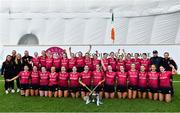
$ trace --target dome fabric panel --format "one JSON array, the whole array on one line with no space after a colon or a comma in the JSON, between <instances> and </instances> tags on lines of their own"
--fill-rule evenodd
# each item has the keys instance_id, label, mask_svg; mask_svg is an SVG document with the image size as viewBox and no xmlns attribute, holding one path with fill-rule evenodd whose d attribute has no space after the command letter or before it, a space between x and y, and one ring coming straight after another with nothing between
<instances>
[{"instance_id":1,"label":"dome fabric panel","mask_svg":"<svg viewBox=\"0 0 180 113\"><path fill-rule=\"evenodd\" d=\"M115 16L114 24L115 28L115 40L114 44L180 44L180 0L114 0L0 0L0 45L4 45L8 44L13 45L17 45L19 40L23 35L31 33L36 35L39 41L39 45L54 45L79 44L112 44L111 35L111 13L112 10Z\"/></svg>"}]
</instances>

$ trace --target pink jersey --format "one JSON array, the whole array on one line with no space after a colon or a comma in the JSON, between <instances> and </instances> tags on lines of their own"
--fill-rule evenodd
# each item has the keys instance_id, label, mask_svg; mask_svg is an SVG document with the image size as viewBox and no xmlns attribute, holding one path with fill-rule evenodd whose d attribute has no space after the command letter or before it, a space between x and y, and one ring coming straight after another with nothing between
<instances>
[{"instance_id":1,"label":"pink jersey","mask_svg":"<svg viewBox=\"0 0 180 113\"><path fill-rule=\"evenodd\" d=\"M49 84L47 85L51 86L58 85L58 73L54 72L55 73L50 73L49 76Z\"/></svg>"},{"instance_id":2,"label":"pink jersey","mask_svg":"<svg viewBox=\"0 0 180 113\"><path fill-rule=\"evenodd\" d=\"M93 70L96 70L96 66L98 63L99 65L101 61L98 59L93 59L92 63L93 61Z\"/></svg>"},{"instance_id":3,"label":"pink jersey","mask_svg":"<svg viewBox=\"0 0 180 113\"><path fill-rule=\"evenodd\" d=\"M55 68L60 68L61 60L60 58L54 58L53 61L53 66L57 67Z\"/></svg>"},{"instance_id":4,"label":"pink jersey","mask_svg":"<svg viewBox=\"0 0 180 113\"><path fill-rule=\"evenodd\" d=\"M41 66L41 67L45 67L46 65L46 57L40 56L39 59Z\"/></svg>"},{"instance_id":5,"label":"pink jersey","mask_svg":"<svg viewBox=\"0 0 180 113\"><path fill-rule=\"evenodd\" d=\"M114 71L115 69L116 71L116 59L114 58L108 58L109 63Z\"/></svg>"},{"instance_id":6,"label":"pink jersey","mask_svg":"<svg viewBox=\"0 0 180 113\"><path fill-rule=\"evenodd\" d=\"M159 73L157 72L149 72L148 75L148 86L151 88L158 88L158 87Z\"/></svg>"},{"instance_id":7,"label":"pink jersey","mask_svg":"<svg viewBox=\"0 0 180 113\"><path fill-rule=\"evenodd\" d=\"M107 70L107 68L109 64L109 63L108 59L102 59L102 61L104 65L106 68Z\"/></svg>"},{"instance_id":8,"label":"pink jersey","mask_svg":"<svg viewBox=\"0 0 180 113\"><path fill-rule=\"evenodd\" d=\"M128 79L129 83L128 84L132 86L137 86L138 84L138 71L134 71L130 70L129 72L128 70Z\"/></svg>"},{"instance_id":9,"label":"pink jersey","mask_svg":"<svg viewBox=\"0 0 180 113\"><path fill-rule=\"evenodd\" d=\"M150 59L141 59L141 65L144 65L145 69L145 71L149 71L150 63Z\"/></svg>"},{"instance_id":10,"label":"pink jersey","mask_svg":"<svg viewBox=\"0 0 180 113\"><path fill-rule=\"evenodd\" d=\"M49 81L49 72L45 72L45 73L40 72L39 74L40 78L40 84L41 86L45 86L48 85Z\"/></svg>"},{"instance_id":11,"label":"pink jersey","mask_svg":"<svg viewBox=\"0 0 180 113\"><path fill-rule=\"evenodd\" d=\"M141 64L141 59L137 58L138 59L134 59L133 63L135 64L136 71L137 69L139 72Z\"/></svg>"},{"instance_id":12,"label":"pink jersey","mask_svg":"<svg viewBox=\"0 0 180 113\"><path fill-rule=\"evenodd\" d=\"M104 73L103 72L93 71L92 79L93 83L93 86L99 85L97 84L104 79Z\"/></svg>"},{"instance_id":13,"label":"pink jersey","mask_svg":"<svg viewBox=\"0 0 180 113\"><path fill-rule=\"evenodd\" d=\"M85 66L84 57L78 57L76 58L77 66L78 67L84 67Z\"/></svg>"},{"instance_id":14,"label":"pink jersey","mask_svg":"<svg viewBox=\"0 0 180 113\"><path fill-rule=\"evenodd\" d=\"M37 84L35 85L39 84L39 72L38 71L36 72L32 71L31 74L31 84Z\"/></svg>"},{"instance_id":15,"label":"pink jersey","mask_svg":"<svg viewBox=\"0 0 180 113\"><path fill-rule=\"evenodd\" d=\"M53 62L53 58L46 58L46 68L49 69L52 67Z\"/></svg>"},{"instance_id":16,"label":"pink jersey","mask_svg":"<svg viewBox=\"0 0 180 113\"><path fill-rule=\"evenodd\" d=\"M93 67L92 60L91 58L85 58L85 65L87 65L88 66L91 71Z\"/></svg>"},{"instance_id":17,"label":"pink jersey","mask_svg":"<svg viewBox=\"0 0 180 113\"><path fill-rule=\"evenodd\" d=\"M18 75L20 79L20 84L29 84L30 72L29 71L25 72L27 71L21 71Z\"/></svg>"},{"instance_id":18,"label":"pink jersey","mask_svg":"<svg viewBox=\"0 0 180 113\"><path fill-rule=\"evenodd\" d=\"M125 69L125 61L123 60L119 60L117 61L116 70L119 71L120 71L120 66L123 66Z\"/></svg>"},{"instance_id":19,"label":"pink jersey","mask_svg":"<svg viewBox=\"0 0 180 113\"><path fill-rule=\"evenodd\" d=\"M69 62L68 58L62 58L61 61L61 66L64 66L67 70L68 68L68 62Z\"/></svg>"},{"instance_id":20,"label":"pink jersey","mask_svg":"<svg viewBox=\"0 0 180 113\"><path fill-rule=\"evenodd\" d=\"M117 72L117 84L121 86L127 86L127 72Z\"/></svg>"},{"instance_id":21,"label":"pink jersey","mask_svg":"<svg viewBox=\"0 0 180 113\"><path fill-rule=\"evenodd\" d=\"M75 73L71 72L69 77L70 83L70 87L79 87L79 80L80 74L79 73Z\"/></svg>"},{"instance_id":22,"label":"pink jersey","mask_svg":"<svg viewBox=\"0 0 180 113\"><path fill-rule=\"evenodd\" d=\"M147 86L147 77L148 73L146 72L139 72L138 86L141 87L142 87L146 88Z\"/></svg>"},{"instance_id":23,"label":"pink jersey","mask_svg":"<svg viewBox=\"0 0 180 113\"><path fill-rule=\"evenodd\" d=\"M170 76L172 76L172 72L168 71L163 72L165 73L160 73L159 77L160 81L160 87L163 88L170 88L171 87L170 80Z\"/></svg>"},{"instance_id":24,"label":"pink jersey","mask_svg":"<svg viewBox=\"0 0 180 113\"><path fill-rule=\"evenodd\" d=\"M68 87L69 74L65 72L65 73L60 72L59 74L58 81L59 79L59 83L58 83L60 87Z\"/></svg>"},{"instance_id":25,"label":"pink jersey","mask_svg":"<svg viewBox=\"0 0 180 113\"><path fill-rule=\"evenodd\" d=\"M131 69L131 64L133 63L133 59L126 59L125 62L125 70L128 71Z\"/></svg>"},{"instance_id":26,"label":"pink jersey","mask_svg":"<svg viewBox=\"0 0 180 113\"><path fill-rule=\"evenodd\" d=\"M91 79L92 75L91 71L86 72L84 71L82 72L81 73L81 81L88 86L92 85L91 84Z\"/></svg>"},{"instance_id":27,"label":"pink jersey","mask_svg":"<svg viewBox=\"0 0 180 113\"><path fill-rule=\"evenodd\" d=\"M33 66L35 66L39 67L39 61L40 63L39 58L33 57L32 62L33 62Z\"/></svg>"},{"instance_id":28,"label":"pink jersey","mask_svg":"<svg viewBox=\"0 0 180 113\"><path fill-rule=\"evenodd\" d=\"M69 60L69 68L71 68L72 70L73 66L76 66L76 58L72 58L70 59Z\"/></svg>"},{"instance_id":29,"label":"pink jersey","mask_svg":"<svg viewBox=\"0 0 180 113\"><path fill-rule=\"evenodd\" d=\"M108 72L108 70L105 74L105 84L109 85L114 86L116 74L116 72Z\"/></svg>"}]
</instances>

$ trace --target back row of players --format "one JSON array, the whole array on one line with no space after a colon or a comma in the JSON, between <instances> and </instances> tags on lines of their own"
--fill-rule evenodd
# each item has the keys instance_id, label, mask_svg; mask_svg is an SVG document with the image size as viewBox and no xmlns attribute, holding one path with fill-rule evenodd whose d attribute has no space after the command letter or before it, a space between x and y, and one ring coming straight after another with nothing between
<instances>
[{"instance_id":1,"label":"back row of players","mask_svg":"<svg viewBox=\"0 0 180 113\"><path fill-rule=\"evenodd\" d=\"M159 66L159 69L155 68L158 67L155 65L148 59L146 54L144 52L142 60L138 58L138 54L135 55L135 58L131 58L131 54L127 54L125 60L121 54L117 59L112 51L110 54L110 58L108 58L108 54L104 53L103 58L99 60L96 53L91 59L89 52L86 53L84 58L81 52L78 53L78 57L75 57L74 53L72 53L70 48L70 54L71 58L68 60L66 52L63 53L62 58L59 58L57 54L53 54L53 55L49 52L45 53L45 51L42 52L42 56L39 58L36 51L32 60L29 56L25 56L28 58L24 61L28 64L24 64L24 70L19 73L15 77L10 79L6 79L7 82L20 78L21 95L29 96L30 95L36 95L53 97L67 97L70 91L72 98L78 97L80 91L82 97L90 93L85 87L93 88L99 85L95 91L100 94L101 97L103 97L103 91L106 98L114 98L116 91L119 98L126 98L126 97L135 99L138 95L139 98L146 98L148 93L149 99L171 102L171 94L172 90L171 77L176 72L176 68L171 64L169 66L173 70L169 71L165 71L165 66ZM15 60L22 57L19 54L16 55ZM25 51L25 55L28 55L28 51ZM31 70L31 65L33 67ZM12 59L8 58L6 59ZM160 72L157 71L160 70ZM7 56L8 57L12 56Z\"/></svg>"}]
</instances>

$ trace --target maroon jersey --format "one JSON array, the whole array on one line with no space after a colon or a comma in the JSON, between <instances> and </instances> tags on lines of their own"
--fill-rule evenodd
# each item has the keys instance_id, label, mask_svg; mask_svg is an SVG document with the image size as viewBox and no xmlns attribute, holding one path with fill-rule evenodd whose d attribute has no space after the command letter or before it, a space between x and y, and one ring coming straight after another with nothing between
<instances>
[{"instance_id":1,"label":"maroon jersey","mask_svg":"<svg viewBox=\"0 0 180 113\"><path fill-rule=\"evenodd\" d=\"M117 72L117 84L121 86L125 86L126 88L127 84L127 72Z\"/></svg>"},{"instance_id":2,"label":"maroon jersey","mask_svg":"<svg viewBox=\"0 0 180 113\"><path fill-rule=\"evenodd\" d=\"M84 67L85 66L84 57L78 57L76 58L77 66L78 67Z\"/></svg>"},{"instance_id":3,"label":"maroon jersey","mask_svg":"<svg viewBox=\"0 0 180 113\"><path fill-rule=\"evenodd\" d=\"M33 66L35 66L39 67L39 62L40 64L39 58L33 57L32 60Z\"/></svg>"},{"instance_id":4,"label":"maroon jersey","mask_svg":"<svg viewBox=\"0 0 180 113\"><path fill-rule=\"evenodd\" d=\"M53 58L46 58L46 68L49 69L52 67L53 63Z\"/></svg>"},{"instance_id":5,"label":"maroon jersey","mask_svg":"<svg viewBox=\"0 0 180 113\"><path fill-rule=\"evenodd\" d=\"M135 64L136 71L137 69L139 72L141 64L141 59L137 58L138 59L134 59L133 63Z\"/></svg>"},{"instance_id":6,"label":"maroon jersey","mask_svg":"<svg viewBox=\"0 0 180 113\"><path fill-rule=\"evenodd\" d=\"M67 70L68 68L68 62L69 62L68 58L64 58L62 59L61 60L61 66L64 66Z\"/></svg>"},{"instance_id":7,"label":"maroon jersey","mask_svg":"<svg viewBox=\"0 0 180 113\"><path fill-rule=\"evenodd\" d=\"M69 74L66 72L64 73L60 72L59 75L58 79L58 83L60 87L68 87Z\"/></svg>"},{"instance_id":8,"label":"maroon jersey","mask_svg":"<svg viewBox=\"0 0 180 113\"><path fill-rule=\"evenodd\" d=\"M109 63L108 59L102 59L102 61L104 65L106 68L107 70L107 68L109 64Z\"/></svg>"},{"instance_id":9,"label":"maroon jersey","mask_svg":"<svg viewBox=\"0 0 180 113\"><path fill-rule=\"evenodd\" d=\"M93 70L96 70L96 66L98 63L99 65L101 61L98 59L93 59Z\"/></svg>"},{"instance_id":10,"label":"maroon jersey","mask_svg":"<svg viewBox=\"0 0 180 113\"><path fill-rule=\"evenodd\" d=\"M58 85L58 73L54 72L55 73L50 73L49 76L49 84L47 85L52 86Z\"/></svg>"},{"instance_id":11,"label":"maroon jersey","mask_svg":"<svg viewBox=\"0 0 180 113\"><path fill-rule=\"evenodd\" d=\"M92 75L91 71L86 72L84 71L82 72L81 73L81 81L88 86L92 85L91 84L91 79Z\"/></svg>"},{"instance_id":12,"label":"maroon jersey","mask_svg":"<svg viewBox=\"0 0 180 113\"><path fill-rule=\"evenodd\" d=\"M108 58L108 61L111 66L113 70L116 70L116 59L114 58Z\"/></svg>"},{"instance_id":13,"label":"maroon jersey","mask_svg":"<svg viewBox=\"0 0 180 113\"><path fill-rule=\"evenodd\" d=\"M105 84L109 85L114 86L116 74L116 72L108 72L108 70L105 74Z\"/></svg>"},{"instance_id":14,"label":"maroon jersey","mask_svg":"<svg viewBox=\"0 0 180 113\"><path fill-rule=\"evenodd\" d=\"M147 77L148 73L146 72L139 72L139 76L138 85L139 87L143 87L146 88L147 86Z\"/></svg>"},{"instance_id":15,"label":"maroon jersey","mask_svg":"<svg viewBox=\"0 0 180 113\"><path fill-rule=\"evenodd\" d=\"M40 72L39 74L40 78L40 85L43 86L47 86L49 82L49 72L45 72L45 73Z\"/></svg>"},{"instance_id":16,"label":"maroon jersey","mask_svg":"<svg viewBox=\"0 0 180 113\"><path fill-rule=\"evenodd\" d=\"M138 71L137 70L135 71L130 70L129 72L128 70L128 77L129 85L133 86L137 86L138 84Z\"/></svg>"},{"instance_id":17,"label":"maroon jersey","mask_svg":"<svg viewBox=\"0 0 180 113\"><path fill-rule=\"evenodd\" d=\"M41 67L45 67L46 65L46 57L40 56L39 59L41 66Z\"/></svg>"},{"instance_id":18,"label":"maroon jersey","mask_svg":"<svg viewBox=\"0 0 180 113\"><path fill-rule=\"evenodd\" d=\"M79 80L80 74L78 72L76 73L71 72L69 76L70 83L70 87L79 87Z\"/></svg>"},{"instance_id":19,"label":"maroon jersey","mask_svg":"<svg viewBox=\"0 0 180 113\"><path fill-rule=\"evenodd\" d=\"M18 75L20 79L20 84L29 84L30 72L29 71L25 72L27 71L21 71Z\"/></svg>"},{"instance_id":20,"label":"maroon jersey","mask_svg":"<svg viewBox=\"0 0 180 113\"><path fill-rule=\"evenodd\" d=\"M171 86L170 80L170 76L172 76L172 72L168 71L163 72L165 73L160 73L159 77L160 81L160 84L159 84L161 88L170 88Z\"/></svg>"},{"instance_id":21,"label":"maroon jersey","mask_svg":"<svg viewBox=\"0 0 180 113\"><path fill-rule=\"evenodd\" d=\"M69 59L69 68L72 69L74 65L75 67L76 65L76 58L73 58Z\"/></svg>"},{"instance_id":22,"label":"maroon jersey","mask_svg":"<svg viewBox=\"0 0 180 113\"><path fill-rule=\"evenodd\" d=\"M39 72L38 71L36 72L32 71L31 74L31 84L37 84L35 85L39 84Z\"/></svg>"},{"instance_id":23,"label":"maroon jersey","mask_svg":"<svg viewBox=\"0 0 180 113\"><path fill-rule=\"evenodd\" d=\"M93 71L92 79L93 83L93 86L99 85L97 84L104 79L104 72L99 71L101 72L95 71Z\"/></svg>"},{"instance_id":24,"label":"maroon jersey","mask_svg":"<svg viewBox=\"0 0 180 113\"><path fill-rule=\"evenodd\" d=\"M149 71L150 63L150 59L141 59L141 65L144 65L145 69L145 71Z\"/></svg>"},{"instance_id":25,"label":"maroon jersey","mask_svg":"<svg viewBox=\"0 0 180 113\"><path fill-rule=\"evenodd\" d=\"M131 69L131 64L133 63L133 59L126 59L125 62L125 70L128 71Z\"/></svg>"},{"instance_id":26,"label":"maroon jersey","mask_svg":"<svg viewBox=\"0 0 180 113\"><path fill-rule=\"evenodd\" d=\"M93 67L92 60L91 58L85 58L85 65L87 65L88 66L91 71Z\"/></svg>"},{"instance_id":27,"label":"maroon jersey","mask_svg":"<svg viewBox=\"0 0 180 113\"><path fill-rule=\"evenodd\" d=\"M57 58L53 59L53 66L57 67L55 68L60 68L61 60L60 58Z\"/></svg>"},{"instance_id":28,"label":"maroon jersey","mask_svg":"<svg viewBox=\"0 0 180 113\"><path fill-rule=\"evenodd\" d=\"M148 75L148 87L153 88L158 88L159 86L158 87L159 74L158 72L149 72Z\"/></svg>"},{"instance_id":29,"label":"maroon jersey","mask_svg":"<svg viewBox=\"0 0 180 113\"><path fill-rule=\"evenodd\" d=\"M120 66L123 66L125 69L125 61L123 60L119 60L117 61L116 70L119 71L120 71Z\"/></svg>"}]
</instances>

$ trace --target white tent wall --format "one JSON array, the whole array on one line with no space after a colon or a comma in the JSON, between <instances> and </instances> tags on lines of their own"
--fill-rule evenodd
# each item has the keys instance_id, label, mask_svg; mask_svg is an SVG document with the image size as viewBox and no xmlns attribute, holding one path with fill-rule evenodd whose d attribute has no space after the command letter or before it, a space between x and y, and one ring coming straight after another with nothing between
<instances>
[{"instance_id":1,"label":"white tent wall","mask_svg":"<svg viewBox=\"0 0 180 113\"><path fill-rule=\"evenodd\" d=\"M178 20L179 20L177 24L178 24L178 30L177 31L175 43L178 44L180 44L180 17L179 15Z\"/></svg>"},{"instance_id":2,"label":"white tent wall","mask_svg":"<svg viewBox=\"0 0 180 113\"><path fill-rule=\"evenodd\" d=\"M39 45L56 45L63 44L61 45L72 44L112 44L112 41L110 37L111 33L111 15L110 11L112 8L115 16L115 22L114 22L116 34L115 44L180 44L180 0L150 0L152 1L144 0L0 0L0 45L17 45L20 39L23 35L31 33L36 35L39 41Z\"/></svg>"},{"instance_id":3,"label":"white tent wall","mask_svg":"<svg viewBox=\"0 0 180 113\"><path fill-rule=\"evenodd\" d=\"M130 19L128 27L127 39L126 43L131 44L148 44L150 40L152 31L152 27L154 19L154 17L150 16L151 17L146 17L132 18Z\"/></svg>"},{"instance_id":4,"label":"white tent wall","mask_svg":"<svg viewBox=\"0 0 180 113\"><path fill-rule=\"evenodd\" d=\"M25 34L32 33L38 37L40 45L47 45L56 44L54 45L63 44L113 44L110 38L111 24L111 18L102 18L98 17L86 18L45 18L41 15L37 16L37 15L33 18L0 18L1 28L0 40L7 40L1 42L2 45L6 45L8 44L12 45L16 45L21 37ZM115 18L116 38L115 43L118 44L170 44L179 43L178 39L179 35L178 33L180 13L172 13L174 14L169 14L154 16L141 17L125 18Z\"/></svg>"},{"instance_id":5,"label":"white tent wall","mask_svg":"<svg viewBox=\"0 0 180 113\"><path fill-rule=\"evenodd\" d=\"M156 17L155 18L152 30L151 42L149 43L162 44L167 44L171 43L171 44L175 43L175 39L178 27L179 27L177 23L179 23L179 19L180 13L175 14L161 15L160 15Z\"/></svg>"}]
</instances>

